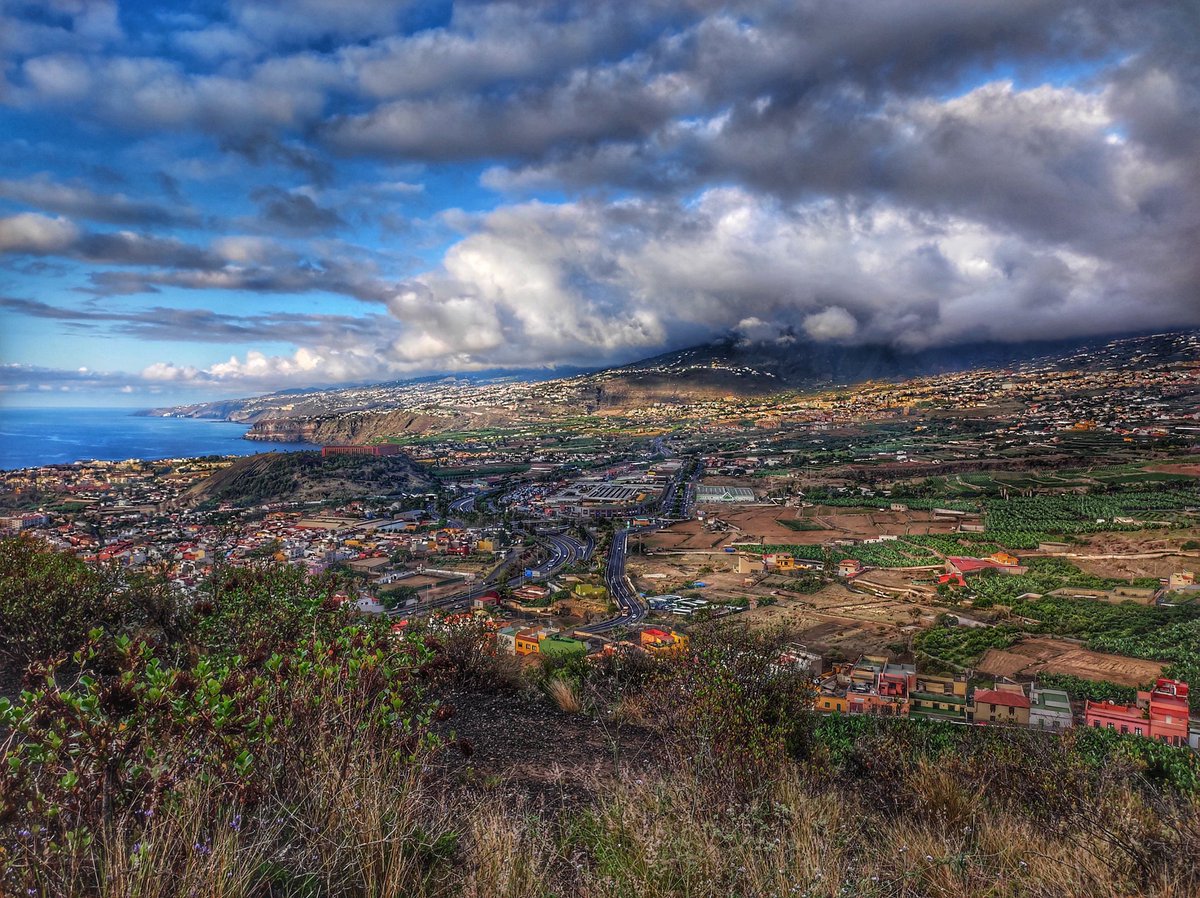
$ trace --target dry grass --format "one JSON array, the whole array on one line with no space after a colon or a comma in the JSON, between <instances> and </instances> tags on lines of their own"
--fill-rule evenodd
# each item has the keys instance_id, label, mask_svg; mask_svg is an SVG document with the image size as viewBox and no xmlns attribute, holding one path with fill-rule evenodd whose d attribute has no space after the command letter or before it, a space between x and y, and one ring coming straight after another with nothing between
<instances>
[{"instance_id":1,"label":"dry grass","mask_svg":"<svg viewBox=\"0 0 1200 898\"><path fill-rule=\"evenodd\" d=\"M1103 840L1088 832L1049 836L1007 813L992 810L969 784L952 785L931 768L919 773L938 795L923 814L890 817L867 811L850 793L816 787L789 769L756 801L741 807L706 804L704 785L683 774L647 783L620 783L574 833L570 843L587 857L577 894L607 898L636 894L648 898L689 895L772 896L863 896L965 898L1003 895L1036 898L1148 895L1177 898L1189 893L1187 882L1169 879L1141 888L1121 875Z\"/></svg>"},{"instance_id":2,"label":"dry grass","mask_svg":"<svg viewBox=\"0 0 1200 898\"><path fill-rule=\"evenodd\" d=\"M496 792L447 795L421 781L419 769L381 766L360 758L337 791L332 778L297 785L291 800L248 818L218 804L212 792L181 796L175 808L140 826L114 826L98 843L82 851L66 879L42 882L41 895L117 898L174 898L178 896L245 898L303 895L519 898L523 896L578 895L587 898L671 898L697 895L898 898L1112 898L1136 895L1177 898L1195 894L1186 864L1154 881L1140 884L1127 873L1099 828L1052 834L1010 812L991 807L976 783L963 782L932 765L920 765L896 789L921 793L904 813L880 813L850 790L813 781L789 762L760 793L737 800L696 776L688 763L655 777L607 776L587 783L596 802L580 810L548 817ZM1117 814L1140 813L1133 804ZM83 861L99 857L98 869Z\"/></svg>"},{"instance_id":3,"label":"dry grass","mask_svg":"<svg viewBox=\"0 0 1200 898\"><path fill-rule=\"evenodd\" d=\"M554 678L547 683L546 688L548 694L556 706L565 713L576 714L581 712L583 708L583 703L578 690L572 683L560 678Z\"/></svg>"}]
</instances>

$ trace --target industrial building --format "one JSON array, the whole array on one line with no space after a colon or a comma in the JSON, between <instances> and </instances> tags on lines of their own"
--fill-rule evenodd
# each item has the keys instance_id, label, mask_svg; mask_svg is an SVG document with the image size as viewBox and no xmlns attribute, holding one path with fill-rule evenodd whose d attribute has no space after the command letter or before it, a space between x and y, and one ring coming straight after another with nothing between
<instances>
[{"instance_id":1,"label":"industrial building","mask_svg":"<svg viewBox=\"0 0 1200 898\"><path fill-rule=\"evenodd\" d=\"M357 456L372 456L376 457L393 456L400 454L400 447L395 444L378 444L376 445L330 445L322 447L322 457L326 457L342 455Z\"/></svg>"}]
</instances>

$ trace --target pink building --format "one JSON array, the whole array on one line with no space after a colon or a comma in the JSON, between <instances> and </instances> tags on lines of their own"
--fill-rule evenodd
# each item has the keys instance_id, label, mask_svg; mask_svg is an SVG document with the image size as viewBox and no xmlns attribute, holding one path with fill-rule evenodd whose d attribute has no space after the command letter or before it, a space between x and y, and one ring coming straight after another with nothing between
<instances>
[{"instance_id":1,"label":"pink building","mask_svg":"<svg viewBox=\"0 0 1200 898\"><path fill-rule=\"evenodd\" d=\"M1139 691L1137 705L1124 705L1111 702L1086 702L1085 721L1088 727L1106 728L1118 732L1152 738L1171 745L1183 746L1188 744L1189 705L1188 700L1188 684L1160 677L1151 691Z\"/></svg>"}]
</instances>

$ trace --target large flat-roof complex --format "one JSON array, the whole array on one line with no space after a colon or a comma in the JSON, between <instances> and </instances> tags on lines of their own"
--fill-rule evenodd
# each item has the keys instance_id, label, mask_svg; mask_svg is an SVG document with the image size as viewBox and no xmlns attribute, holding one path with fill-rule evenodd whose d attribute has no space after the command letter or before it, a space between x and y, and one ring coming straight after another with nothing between
<instances>
[{"instance_id":1,"label":"large flat-roof complex","mask_svg":"<svg viewBox=\"0 0 1200 898\"><path fill-rule=\"evenodd\" d=\"M632 512L662 492L662 484L597 482L581 482L568 487L546 499L544 505L547 513L562 517L599 518L611 518Z\"/></svg>"},{"instance_id":2,"label":"large flat-roof complex","mask_svg":"<svg viewBox=\"0 0 1200 898\"><path fill-rule=\"evenodd\" d=\"M702 484L697 487L696 502L701 503L754 503L756 499L753 489L745 487L725 486Z\"/></svg>"}]
</instances>

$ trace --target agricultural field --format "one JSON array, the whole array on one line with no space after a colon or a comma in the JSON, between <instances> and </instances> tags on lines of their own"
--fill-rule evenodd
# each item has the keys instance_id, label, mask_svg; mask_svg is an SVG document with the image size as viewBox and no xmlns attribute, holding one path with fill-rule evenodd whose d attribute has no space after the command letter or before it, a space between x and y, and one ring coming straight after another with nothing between
<instances>
[{"instance_id":1,"label":"agricultural field","mask_svg":"<svg viewBox=\"0 0 1200 898\"><path fill-rule=\"evenodd\" d=\"M933 667L944 667L951 670L961 670L974 666L988 649L1005 649L1017 642L1021 637L1021 629L1014 624L1004 624L993 627L962 627L950 622L921 631L913 642L919 658L929 663Z\"/></svg>"},{"instance_id":2,"label":"agricultural field","mask_svg":"<svg viewBox=\"0 0 1200 898\"><path fill-rule=\"evenodd\" d=\"M754 554L777 553L788 553L799 559L813 560L833 564L843 559L853 558L870 567L894 568L928 566L938 566L941 560L933 551L895 539L887 542L830 547L801 544L774 544L742 546L743 551Z\"/></svg>"},{"instance_id":3,"label":"agricultural field","mask_svg":"<svg viewBox=\"0 0 1200 898\"><path fill-rule=\"evenodd\" d=\"M923 653L950 665L969 666L978 664L989 648L1022 654L1012 647L1029 635L1077 639L1083 645L1056 653L1055 658L1067 653L1067 658L1048 670L1131 685L1131 681L1152 669L1126 664L1134 659L1152 663L1167 676L1200 683L1200 601L1164 606L1109 602L1047 594L1068 585L1081 589L1105 589L1128 583L1091 576L1058 558L1033 558L1028 572L1020 575L983 574L971 580L972 609L1001 615L1001 624L983 630L941 626L920 635L916 643ZM988 663L995 668L1012 666L1014 659L994 654ZM1089 656L1069 654L1077 648L1120 658L1107 661ZM1025 667L1018 667L1011 672L1025 672ZM1028 644L1045 647L1046 642Z\"/></svg>"},{"instance_id":4,"label":"agricultural field","mask_svg":"<svg viewBox=\"0 0 1200 898\"><path fill-rule=\"evenodd\" d=\"M1046 637L1024 638L1005 649L990 648L983 655L976 668L978 672L993 676L1031 676L1046 673L1064 675L1083 680L1106 682L1126 687L1140 687L1161 676L1165 665L1159 662L1089 650L1069 641Z\"/></svg>"},{"instance_id":5,"label":"agricultural field","mask_svg":"<svg viewBox=\"0 0 1200 898\"><path fill-rule=\"evenodd\" d=\"M954 533L944 534L905 535L903 541L912 545L925 548L942 555L951 556L986 556L1006 548L999 543L989 540L984 534L974 533Z\"/></svg>"},{"instance_id":6,"label":"agricultural field","mask_svg":"<svg viewBox=\"0 0 1200 898\"><path fill-rule=\"evenodd\" d=\"M1103 532L1135 531L1150 526L1186 526L1195 519L1185 515L1186 509L1200 506L1200 498L1190 484L1187 488L1167 485L1155 490L1120 489L1105 493L1079 493L1012 497L987 501L984 522L987 537L1011 549L1036 549L1040 542L1072 539L1084 534Z\"/></svg>"}]
</instances>

